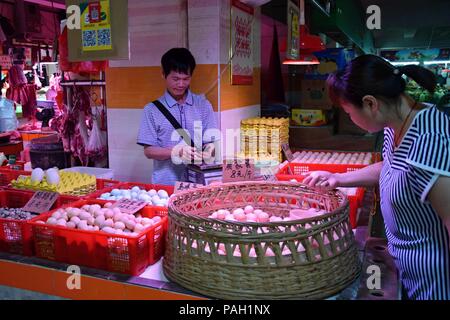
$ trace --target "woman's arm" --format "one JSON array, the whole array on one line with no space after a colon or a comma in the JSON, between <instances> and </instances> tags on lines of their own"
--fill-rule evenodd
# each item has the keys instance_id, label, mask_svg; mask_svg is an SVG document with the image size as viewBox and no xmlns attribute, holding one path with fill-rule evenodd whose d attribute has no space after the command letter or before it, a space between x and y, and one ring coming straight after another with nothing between
<instances>
[{"instance_id":1,"label":"woman's arm","mask_svg":"<svg viewBox=\"0 0 450 320\"><path fill-rule=\"evenodd\" d=\"M359 170L345 173L331 173L324 171L318 171L310 172L308 176L303 181L303 183L307 184L311 187L319 187L329 189L333 189L337 187L372 187L378 185L383 162L378 162Z\"/></svg>"},{"instance_id":2,"label":"woman's arm","mask_svg":"<svg viewBox=\"0 0 450 320\"><path fill-rule=\"evenodd\" d=\"M433 208L440 217L447 228L448 233L450 238L450 199L449 195L450 185L450 177L440 176L430 191L428 198Z\"/></svg>"}]
</instances>

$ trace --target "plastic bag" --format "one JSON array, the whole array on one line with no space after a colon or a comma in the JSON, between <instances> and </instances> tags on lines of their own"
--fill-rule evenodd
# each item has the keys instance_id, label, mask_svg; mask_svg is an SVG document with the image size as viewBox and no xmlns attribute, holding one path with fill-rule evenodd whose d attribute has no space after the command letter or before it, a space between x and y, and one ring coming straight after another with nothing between
<instances>
[{"instance_id":1,"label":"plastic bag","mask_svg":"<svg viewBox=\"0 0 450 320\"><path fill-rule=\"evenodd\" d=\"M89 155L96 156L101 156L106 150L106 140L104 135L101 131L98 124L97 120L94 117L93 125L89 138L86 150Z\"/></svg>"},{"instance_id":2,"label":"plastic bag","mask_svg":"<svg viewBox=\"0 0 450 320\"><path fill-rule=\"evenodd\" d=\"M6 99L2 97L0 100L0 132L4 132L17 130L18 122L16 115L14 106L14 102L8 99Z\"/></svg>"}]
</instances>

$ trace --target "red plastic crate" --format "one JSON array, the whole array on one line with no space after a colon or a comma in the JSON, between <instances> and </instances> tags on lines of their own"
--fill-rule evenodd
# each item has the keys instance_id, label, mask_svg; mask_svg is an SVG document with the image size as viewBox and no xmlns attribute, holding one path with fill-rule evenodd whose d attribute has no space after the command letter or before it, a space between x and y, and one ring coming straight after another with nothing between
<instances>
[{"instance_id":1,"label":"red plastic crate","mask_svg":"<svg viewBox=\"0 0 450 320\"><path fill-rule=\"evenodd\" d=\"M114 188L120 184L122 183L120 181L105 179L96 179L96 188L97 192L106 188ZM90 194L89 194L85 196L84 197L88 198Z\"/></svg>"},{"instance_id":2,"label":"red plastic crate","mask_svg":"<svg viewBox=\"0 0 450 320\"><path fill-rule=\"evenodd\" d=\"M142 189L149 190L153 189L158 190L165 190L169 195L169 196L173 194L174 192L174 188L173 186L163 185L153 184L149 184L130 182L126 182L116 185L107 187L101 190L99 190L86 196L87 199L97 199L104 193L110 192L114 189L130 189L135 186L137 186ZM113 203L116 201L108 201ZM160 207L158 208L162 208L164 207Z\"/></svg>"},{"instance_id":3,"label":"red plastic crate","mask_svg":"<svg viewBox=\"0 0 450 320\"><path fill-rule=\"evenodd\" d=\"M29 256L33 255L33 240L31 227L26 220L21 220L0 218L0 251L23 255ZM0 191L0 207L21 208L29 201L34 194L34 191L24 191L12 189L4 189ZM78 200L74 197L60 195L53 206L54 210L66 204Z\"/></svg>"},{"instance_id":4,"label":"red plastic crate","mask_svg":"<svg viewBox=\"0 0 450 320\"><path fill-rule=\"evenodd\" d=\"M150 265L158 261L164 253L165 237L167 226L167 209L162 209L155 207L145 207L138 212L143 216L151 218L157 215L163 219L157 224L146 229L137 236L114 235L99 231L87 231L37 223L37 221L46 221L55 210L33 219L29 223L32 227L35 240L35 251L37 257L61 262L133 275L139 275ZM81 207L86 204L99 204L103 206L107 201L86 199L71 203L71 207Z\"/></svg>"},{"instance_id":5,"label":"red plastic crate","mask_svg":"<svg viewBox=\"0 0 450 320\"><path fill-rule=\"evenodd\" d=\"M306 163L297 163L288 163L279 170L276 176L279 181L288 181L292 179L298 180L303 178L305 173L312 171L326 171L334 173L344 173L358 170L367 166L363 164L328 164ZM375 153L372 153L372 164L377 162L380 158L379 154Z\"/></svg>"},{"instance_id":6,"label":"red plastic crate","mask_svg":"<svg viewBox=\"0 0 450 320\"><path fill-rule=\"evenodd\" d=\"M11 182L12 180L16 180L19 176L24 175L29 176L31 175L31 171L16 170L12 170L9 168L0 168L0 186L8 186Z\"/></svg>"}]
</instances>

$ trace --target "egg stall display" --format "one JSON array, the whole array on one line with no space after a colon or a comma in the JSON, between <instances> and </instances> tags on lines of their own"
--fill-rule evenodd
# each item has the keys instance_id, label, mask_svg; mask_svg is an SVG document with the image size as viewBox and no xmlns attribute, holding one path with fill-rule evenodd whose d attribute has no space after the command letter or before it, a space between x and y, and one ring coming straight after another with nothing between
<instances>
[{"instance_id":1,"label":"egg stall display","mask_svg":"<svg viewBox=\"0 0 450 320\"><path fill-rule=\"evenodd\" d=\"M167 207L169 198L169 194L166 190L162 189L157 190L155 189L151 189L147 191L144 187L134 186L128 189L117 188L113 189L109 192L105 192L100 195L98 199L110 201L115 201L123 199L135 200L144 201L150 205L163 207Z\"/></svg>"},{"instance_id":2,"label":"egg stall display","mask_svg":"<svg viewBox=\"0 0 450 320\"><path fill-rule=\"evenodd\" d=\"M88 194L96 190L96 177L93 175L83 174L75 172L71 172L61 171L56 168L51 168L45 171L40 168L36 168L31 171L31 176L20 176L15 180L11 180L11 185L15 188L28 190L57 192L61 194L80 196Z\"/></svg>"},{"instance_id":3,"label":"egg stall display","mask_svg":"<svg viewBox=\"0 0 450 320\"><path fill-rule=\"evenodd\" d=\"M191 290L213 297L227 299L310 299L327 297L341 291L358 277L362 267L348 215L348 203L344 194L340 191L320 192L298 183L257 181L247 181L208 186L176 194L169 200L169 221L163 267L164 273L167 278ZM287 282L288 286L280 285Z\"/></svg>"},{"instance_id":4,"label":"egg stall display","mask_svg":"<svg viewBox=\"0 0 450 320\"><path fill-rule=\"evenodd\" d=\"M125 213L110 202L98 200L80 200L35 218L29 222L32 226L35 239L35 253L37 257L62 262L133 275L137 275L141 273L150 265L158 261L163 254L165 233L167 222L167 209L154 207L144 207L134 214Z\"/></svg>"},{"instance_id":5,"label":"egg stall display","mask_svg":"<svg viewBox=\"0 0 450 320\"><path fill-rule=\"evenodd\" d=\"M368 165L372 163L372 159L373 157L371 153L363 152L348 153L344 152L329 152L323 151L319 152L313 151L301 151L295 158L292 162L297 163L323 164L347 164Z\"/></svg>"},{"instance_id":6,"label":"egg stall display","mask_svg":"<svg viewBox=\"0 0 450 320\"><path fill-rule=\"evenodd\" d=\"M80 208L75 208L71 207L58 209L49 216L46 221L41 220L36 223L52 225L87 231L102 231L111 234L134 236L138 236L145 229L157 224L162 220L160 216L156 216L152 218L143 217L139 214L136 215L124 213L118 208L113 208L111 203L106 203L102 208L99 204L85 205Z\"/></svg>"}]
</instances>

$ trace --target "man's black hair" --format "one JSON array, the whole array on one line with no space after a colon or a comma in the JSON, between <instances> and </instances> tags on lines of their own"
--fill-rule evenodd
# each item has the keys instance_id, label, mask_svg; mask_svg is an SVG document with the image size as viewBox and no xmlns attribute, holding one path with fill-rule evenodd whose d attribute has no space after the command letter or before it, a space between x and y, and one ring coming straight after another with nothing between
<instances>
[{"instance_id":1,"label":"man's black hair","mask_svg":"<svg viewBox=\"0 0 450 320\"><path fill-rule=\"evenodd\" d=\"M196 65L195 59L189 50L185 48L172 48L163 55L161 59L161 63L165 77L169 75L171 71L192 75Z\"/></svg>"}]
</instances>

